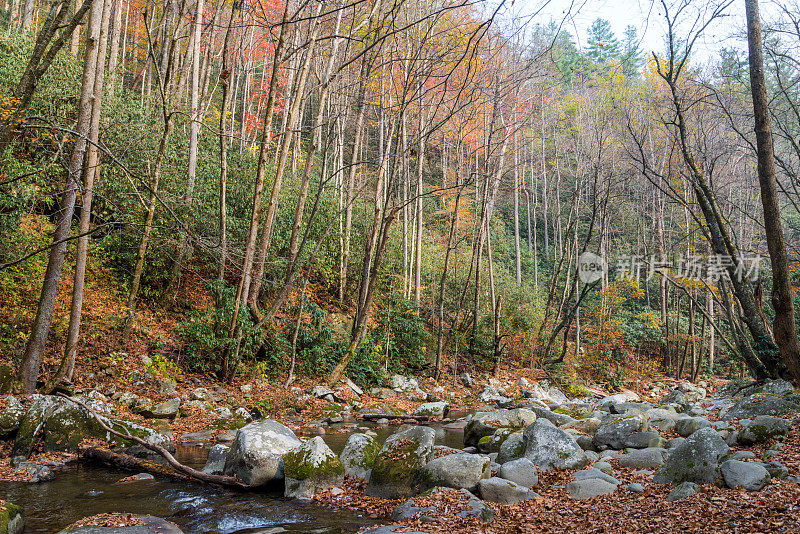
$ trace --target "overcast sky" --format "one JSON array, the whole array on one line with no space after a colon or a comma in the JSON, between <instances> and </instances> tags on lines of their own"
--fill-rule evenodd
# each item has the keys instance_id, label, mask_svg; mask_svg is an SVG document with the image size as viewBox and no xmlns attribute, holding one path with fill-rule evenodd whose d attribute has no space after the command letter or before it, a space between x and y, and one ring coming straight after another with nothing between
<instances>
[{"instance_id":1,"label":"overcast sky","mask_svg":"<svg viewBox=\"0 0 800 534\"><path fill-rule=\"evenodd\" d=\"M640 0L515 0L512 11L520 15L530 15L539 12L533 21L546 22L551 19L560 21L570 13L563 26L575 37L580 48L586 47L587 30L594 20L599 17L609 21L617 37L621 40L626 26L633 25L636 29L641 42L641 48L646 51L662 51L666 29L663 10L659 1ZM735 1L728 11L729 16L711 25L705 34L703 40L697 43L696 56L705 59L712 56L723 46L736 46L744 49L744 41L735 39L735 35L743 30L745 23L743 1ZM709 7L715 0L697 0L692 12ZM762 17L768 17L774 10L770 9L769 3L761 1Z\"/></svg>"}]
</instances>

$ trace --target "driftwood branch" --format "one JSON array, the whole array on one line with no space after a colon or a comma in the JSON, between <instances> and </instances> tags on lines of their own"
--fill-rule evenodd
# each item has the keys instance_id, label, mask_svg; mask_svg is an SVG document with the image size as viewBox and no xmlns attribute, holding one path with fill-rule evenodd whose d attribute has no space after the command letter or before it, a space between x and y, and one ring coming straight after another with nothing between
<instances>
[{"instance_id":1,"label":"driftwood branch","mask_svg":"<svg viewBox=\"0 0 800 534\"><path fill-rule=\"evenodd\" d=\"M104 430L114 435L126 440L132 441L162 456L174 470L188 477L205 483L214 484L241 489L252 489L252 486L245 484L234 477L206 473L194 469L178 462L170 452L163 447L148 442L127 432L123 433L108 426L99 416L95 411L84 403L76 399L60 393L58 395L71 401L84 408L91 414Z\"/></svg>"}]
</instances>

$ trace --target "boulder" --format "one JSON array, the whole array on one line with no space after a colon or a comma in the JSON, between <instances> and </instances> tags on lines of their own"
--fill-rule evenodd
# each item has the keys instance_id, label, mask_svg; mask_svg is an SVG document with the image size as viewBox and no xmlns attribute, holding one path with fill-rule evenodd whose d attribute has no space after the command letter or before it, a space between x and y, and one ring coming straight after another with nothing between
<instances>
[{"instance_id":1,"label":"boulder","mask_svg":"<svg viewBox=\"0 0 800 534\"><path fill-rule=\"evenodd\" d=\"M0 500L0 533L7 534L22 534L24 527L23 509L19 506L7 501Z\"/></svg>"},{"instance_id":2,"label":"boulder","mask_svg":"<svg viewBox=\"0 0 800 534\"><path fill-rule=\"evenodd\" d=\"M464 428L464 445L477 447L481 438L493 435L497 429L511 426L508 416L508 410L500 410L489 412L478 412L473 415Z\"/></svg>"},{"instance_id":3,"label":"boulder","mask_svg":"<svg viewBox=\"0 0 800 534\"><path fill-rule=\"evenodd\" d=\"M619 393L604 397L597 401L596 404L597 408L603 410L610 411L612 405L620 403L624 403L628 401L627 396L623 393Z\"/></svg>"},{"instance_id":4,"label":"boulder","mask_svg":"<svg viewBox=\"0 0 800 534\"><path fill-rule=\"evenodd\" d=\"M449 411L449 403L443 401L439 402L422 403L413 413L413 415L419 417L440 418L444 418Z\"/></svg>"},{"instance_id":5,"label":"boulder","mask_svg":"<svg viewBox=\"0 0 800 534\"><path fill-rule=\"evenodd\" d=\"M711 426L710 422L707 419L695 417L682 417L676 420L674 430L682 437L688 437L701 428Z\"/></svg>"},{"instance_id":6,"label":"boulder","mask_svg":"<svg viewBox=\"0 0 800 534\"><path fill-rule=\"evenodd\" d=\"M729 452L729 447L714 429L707 427L699 430L693 434L682 443L672 450L664 465L655 473L654 481L658 483L670 483L679 484L685 482L693 482L702 484L713 483L720 478L720 463L725 459Z\"/></svg>"},{"instance_id":7,"label":"boulder","mask_svg":"<svg viewBox=\"0 0 800 534\"><path fill-rule=\"evenodd\" d=\"M760 415L779 416L794 412L800 411L800 394L795 393L791 393L784 395L766 395L762 393L757 393L737 401L730 409L726 411L722 417L724 420L737 419L752 419Z\"/></svg>"},{"instance_id":8,"label":"boulder","mask_svg":"<svg viewBox=\"0 0 800 534\"><path fill-rule=\"evenodd\" d=\"M133 454L141 454L146 452L144 448L129 441L115 436L105 430L89 411L65 398L56 396L34 395L34 401L22 417L12 451L12 458L21 457L28 458L39 440L44 451L76 451L81 441L93 438L111 442L115 441L126 447L126 452ZM128 433L152 443L174 451L174 444L171 433L167 434L127 421L114 419L102 414L109 412L110 408L101 401L80 397L76 398L92 408L104 424L122 433Z\"/></svg>"},{"instance_id":9,"label":"boulder","mask_svg":"<svg viewBox=\"0 0 800 534\"><path fill-rule=\"evenodd\" d=\"M596 467L594 467L587 469L574 472L574 480L579 481L589 479L600 479L615 485L619 485L620 481L611 475L612 474Z\"/></svg>"},{"instance_id":10,"label":"boulder","mask_svg":"<svg viewBox=\"0 0 800 534\"><path fill-rule=\"evenodd\" d=\"M665 449L657 448L647 448L639 450L633 451L620 457L618 460L621 466L637 469L653 469L661 467L664 463L664 455Z\"/></svg>"},{"instance_id":11,"label":"boulder","mask_svg":"<svg viewBox=\"0 0 800 534\"><path fill-rule=\"evenodd\" d=\"M366 480L369 479L371 470L381 446L370 435L359 433L350 435L339 457L345 470L345 474Z\"/></svg>"},{"instance_id":12,"label":"boulder","mask_svg":"<svg viewBox=\"0 0 800 534\"><path fill-rule=\"evenodd\" d=\"M466 489L470 491L475 491L480 480L491 477L490 461L489 457L462 453L455 453L431 460L420 471L418 481L422 490L437 487L447 487L455 489Z\"/></svg>"},{"instance_id":13,"label":"boulder","mask_svg":"<svg viewBox=\"0 0 800 534\"><path fill-rule=\"evenodd\" d=\"M466 489L457 490L443 487L437 487L426 493L426 495L447 494L451 498L447 501L454 500L464 502L469 507L457 513L462 517L476 517L485 522L491 522L494 518L494 513L491 508ZM438 505L425 505L421 503L419 497L414 497L401 504L394 509L391 515L392 521L399 521L417 518L425 522L433 522L437 516L441 515Z\"/></svg>"},{"instance_id":14,"label":"boulder","mask_svg":"<svg viewBox=\"0 0 800 534\"><path fill-rule=\"evenodd\" d=\"M183 531L175 524L164 519L152 516L143 516L139 515L135 517L145 525L129 526L86 526L74 528L68 527L57 534L183 534ZM80 522L87 521L85 519Z\"/></svg>"},{"instance_id":15,"label":"boulder","mask_svg":"<svg viewBox=\"0 0 800 534\"><path fill-rule=\"evenodd\" d=\"M702 399L706 398L707 394L706 389L685 380L681 380L677 385L675 389L684 394L688 402L691 404L695 403Z\"/></svg>"},{"instance_id":16,"label":"boulder","mask_svg":"<svg viewBox=\"0 0 800 534\"><path fill-rule=\"evenodd\" d=\"M690 404L689 401L684 393L676 389L674 389L664 396L659 400L659 404L664 405L672 405L679 406L684 408Z\"/></svg>"},{"instance_id":17,"label":"boulder","mask_svg":"<svg viewBox=\"0 0 800 534\"><path fill-rule=\"evenodd\" d=\"M768 471L762 464L753 462L748 462L737 460L727 460L721 464L721 472L726 485L731 488L736 488L741 487L748 491L759 491L765 487L769 482L771 477Z\"/></svg>"},{"instance_id":18,"label":"boulder","mask_svg":"<svg viewBox=\"0 0 800 534\"><path fill-rule=\"evenodd\" d=\"M670 492L666 498L666 500L672 502L682 500L700 491L700 486L696 483L687 481L679 484Z\"/></svg>"},{"instance_id":19,"label":"boulder","mask_svg":"<svg viewBox=\"0 0 800 534\"><path fill-rule=\"evenodd\" d=\"M548 389L547 393L550 400L556 404L563 405L568 403L569 399L561 390L554 386L553 386Z\"/></svg>"},{"instance_id":20,"label":"boulder","mask_svg":"<svg viewBox=\"0 0 800 534\"><path fill-rule=\"evenodd\" d=\"M334 392L330 389L324 386L319 385L312 388L311 395L317 398L325 400L329 402L335 402Z\"/></svg>"},{"instance_id":21,"label":"boulder","mask_svg":"<svg viewBox=\"0 0 800 534\"><path fill-rule=\"evenodd\" d=\"M496 460L497 464L503 464L510 461L521 458L525 455L526 446L523 435L523 432L518 431L509 434L500 446Z\"/></svg>"},{"instance_id":22,"label":"boulder","mask_svg":"<svg viewBox=\"0 0 800 534\"><path fill-rule=\"evenodd\" d=\"M273 481L278 481L284 479L284 470L283 455L302 444L292 431L281 423L268 419L264 419L247 424L238 430L226 459L224 473L229 476L236 476L244 483L253 486L260 486Z\"/></svg>"},{"instance_id":23,"label":"boulder","mask_svg":"<svg viewBox=\"0 0 800 534\"><path fill-rule=\"evenodd\" d=\"M145 407L141 407L134 409L134 412L146 418L163 419L174 419L178 414L181 403L181 399L176 397L166 401Z\"/></svg>"},{"instance_id":24,"label":"boulder","mask_svg":"<svg viewBox=\"0 0 800 534\"><path fill-rule=\"evenodd\" d=\"M738 435L738 442L746 445L763 442L776 437L785 435L791 427L791 422L785 419L777 417L765 415L760 415L744 426L742 430Z\"/></svg>"},{"instance_id":25,"label":"boulder","mask_svg":"<svg viewBox=\"0 0 800 534\"><path fill-rule=\"evenodd\" d=\"M655 431L648 431L644 432L638 432L630 435L625 441L625 448L632 448L641 449L653 447L661 448L665 448L667 443L665 439L661 437L659 433Z\"/></svg>"},{"instance_id":26,"label":"boulder","mask_svg":"<svg viewBox=\"0 0 800 534\"><path fill-rule=\"evenodd\" d=\"M601 423L600 419L593 417L585 417L587 418L573 420L562 426L564 429L571 428L585 434L593 435Z\"/></svg>"},{"instance_id":27,"label":"boulder","mask_svg":"<svg viewBox=\"0 0 800 534\"><path fill-rule=\"evenodd\" d=\"M600 424L595 432L593 440L596 447L609 447L615 449L621 449L625 447L626 440L634 433L646 431L649 423L645 415L632 415L628 416L619 416L607 419Z\"/></svg>"},{"instance_id":28,"label":"boulder","mask_svg":"<svg viewBox=\"0 0 800 534\"><path fill-rule=\"evenodd\" d=\"M497 477L480 480L479 485L480 494L483 500L508 505L513 504L536 497L536 493L532 491L528 488L517 484L509 480Z\"/></svg>"},{"instance_id":29,"label":"boulder","mask_svg":"<svg viewBox=\"0 0 800 534\"><path fill-rule=\"evenodd\" d=\"M397 392L392 389L383 387L375 387L370 390L370 396L381 399L387 399L397 397Z\"/></svg>"},{"instance_id":30,"label":"boulder","mask_svg":"<svg viewBox=\"0 0 800 534\"><path fill-rule=\"evenodd\" d=\"M5 407L0 412L0 439L9 437L15 433L19 427L21 419L25 413L23 405L13 396L8 395L6 399Z\"/></svg>"},{"instance_id":31,"label":"boulder","mask_svg":"<svg viewBox=\"0 0 800 534\"><path fill-rule=\"evenodd\" d=\"M317 492L339 484L343 481L344 473L344 468L341 461L325 443L321 437L316 436L284 455L283 459L284 463L285 484L284 497L310 500Z\"/></svg>"},{"instance_id":32,"label":"boulder","mask_svg":"<svg viewBox=\"0 0 800 534\"><path fill-rule=\"evenodd\" d=\"M209 450L205 466L201 471L205 473L219 475L223 474L227 455L230 447L222 444L214 444Z\"/></svg>"},{"instance_id":33,"label":"boulder","mask_svg":"<svg viewBox=\"0 0 800 534\"><path fill-rule=\"evenodd\" d=\"M566 488L571 498L577 500L581 500L591 498L601 495L613 494L618 486L600 478L586 478L588 479L577 480L567 483Z\"/></svg>"},{"instance_id":34,"label":"boulder","mask_svg":"<svg viewBox=\"0 0 800 534\"><path fill-rule=\"evenodd\" d=\"M469 373L465 372L460 375L460 379L463 386L468 388L472 388L474 385L474 381Z\"/></svg>"},{"instance_id":35,"label":"boulder","mask_svg":"<svg viewBox=\"0 0 800 534\"><path fill-rule=\"evenodd\" d=\"M563 430L556 427L549 421L539 419L524 430L523 437L526 446L525 455L532 463L544 471L555 469L572 469L586 464L586 457L584 451L570 435Z\"/></svg>"},{"instance_id":36,"label":"boulder","mask_svg":"<svg viewBox=\"0 0 800 534\"><path fill-rule=\"evenodd\" d=\"M550 421L556 426L569 426L576 422L576 420L567 414L556 412L549 409L535 406L529 406L528 408L540 419L545 419Z\"/></svg>"},{"instance_id":37,"label":"boulder","mask_svg":"<svg viewBox=\"0 0 800 534\"><path fill-rule=\"evenodd\" d=\"M369 482L366 488L366 495L393 499L410 497L415 493L417 480L421 470L432 459L435 436L435 432L432 428L419 426L415 426L389 436L379 452L373 466Z\"/></svg>"},{"instance_id":38,"label":"boulder","mask_svg":"<svg viewBox=\"0 0 800 534\"><path fill-rule=\"evenodd\" d=\"M157 394L161 396L170 396L176 394L176 380L169 378L162 379L158 378L156 384Z\"/></svg>"},{"instance_id":39,"label":"boulder","mask_svg":"<svg viewBox=\"0 0 800 534\"><path fill-rule=\"evenodd\" d=\"M483 453L499 453L500 448L507 438L514 433L514 428L499 428L490 436L485 436L478 441L478 450Z\"/></svg>"},{"instance_id":40,"label":"boulder","mask_svg":"<svg viewBox=\"0 0 800 534\"><path fill-rule=\"evenodd\" d=\"M521 486L529 488L538 484L538 472L535 465L528 458L521 458L504 463L501 467L498 473L498 477L509 480Z\"/></svg>"},{"instance_id":41,"label":"boulder","mask_svg":"<svg viewBox=\"0 0 800 534\"><path fill-rule=\"evenodd\" d=\"M202 387L198 387L190 392L190 400L194 400L203 401L211 403L217 401L217 396L206 388Z\"/></svg>"},{"instance_id":42,"label":"boulder","mask_svg":"<svg viewBox=\"0 0 800 534\"><path fill-rule=\"evenodd\" d=\"M495 404L499 406L504 406L512 402L513 400L506 396L504 388L489 385L483 390L479 396L480 401L486 404Z\"/></svg>"}]
</instances>

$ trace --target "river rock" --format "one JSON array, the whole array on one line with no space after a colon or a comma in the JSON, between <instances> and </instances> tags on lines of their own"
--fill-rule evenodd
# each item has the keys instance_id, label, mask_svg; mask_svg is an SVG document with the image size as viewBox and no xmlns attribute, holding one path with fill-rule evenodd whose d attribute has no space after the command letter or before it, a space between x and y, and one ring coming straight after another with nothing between
<instances>
[{"instance_id":1,"label":"river rock","mask_svg":"<svg viewBox=\"0 0 800 534\"><path fill-rule=\"evenodd\" d=\"M683 393L689 404L697 403L700 399L705 399L707 395L706 389L702 387L685 380L682 380L677 384L675 389Z\"/></svg>"},{"instance_id":2,"label":"river rock","mask_svg":"<svg viewBox=\"0 0 800 534\"><path fill-rule=\"evenodd\" d=\"M24 529L24 524L23 509L19 506L7 501L0 500L0 533L7 534L21 534Z\"/></svg>"},{"instance_id":3,"label":"river rock","mask_svg":"<svg viewBox=\"0 0 800 534\"><path fill-rule=\"evenodd\" d=\"M489 457L462 453L455 453L433 459L424 466L419 475L419 483L422 490L435 487L447 487L455 489L466 489L472 492L476 490L480 480L491 477L490 461Z\"/></svg>"},{"instance_id":4,"label":"river rock","mask_svg":"<svg viewBox=\"0 0 800 534\"><path fill-rule=\"evenodd\" d=\"M529 488L538 484L538 472L535 465L527 458L522 457L518 459L503 463L498 473L498 477L514 482L519 485Z\"/></svg>"},{"instance_id":5,"label":"river rock","mask_svg":"<svg viewBox=\"0 0 800 534\"><path fill-rule=\"evenodd\" d=\"M0 438L5 438L14 434L17 430L19 428L20 422L25 412L23 405L13 396L6 396L6 402L5 406L0 413Z\"/></svg>"},{"instance_id":6,"label":"river rock","mask_svg":"<svg viewBox=\"0 0 800 534\"><path fill-rule=\"evenodd\" d=\"M785 435L791 427L791 422L785 419L777 417L765 415L760 415L745 425L744 422L742 431L738 435L738 441L743 444L748 445L763 442L776 437Z\"/></svg>"},{"instance_id":7,"label":"river rock","mask_svg":"<svg viewBox=\"0 0 800 534\"><path fill-rule=\"evenodd\" d=\"M366 480L369 478L372 468L381 446L372 437L362 433L356 433L350 435L339 457L345 470L345 474Z\"/></svg>"},{"instance_id":8,"label":"river rock","mask_svg":"<svg viewBox=\"0 0 800 534\"><path fill-rule=\"evenodd\" d=\"M664 465L655 473L654 480L658 483L670 483L679 484L683 482L708 483L714 483L720 476L720 464L729 453L729 447L714 429L706 427L699 430L693 434L671 452Z\"/></svg>"},{"instance_id":9,"label":"river rock","mask_svg":"<svg viewBox=\"0 0 800 534\"><path fill-rule=\"evenodd\" d=\"M587 499L601 495L612 494L617 489L617 485L599 478L588 478L569 482L566 486L567 491L572 499L579 500Z\"/></svg>"},{"instance_id":10,"label":"river rock","mask_svg":"<svg viewBox=\"0 0 800 534\"><path fill-rule=\"evenodd\" d=\"M646 448L639 450L633 451L620 457L618 460L621 466L637 469L653 469L661 467L664 463L664 459L663 455L666 449L656 448Z\"/></svg>"},{"instance_id":11,"label":"river rock","mask_svg":"<svg viewBox=\"0 0 800 534\"><path fill-rule=\"evenodd\" d=\"M596 447L609 447L615 449L621 449L625 447L626 440L634 433L646 431L648 422L646 416L642 415L631 415L629 416L620 416L607 419L598 427L594 435L593 441Z\"/></svg>"},{"instance_id":12,"label":"river rock","mask_svg":"<svg viewBox=\"0 0 800 534\"><path fill-rule=\"evenodd\" d=\"M456 490L444 487L436 487L425 495L449 494L453 500L465 501L470 508L457 513L462 517L476 517L485 522L491 522L494 518L494 513L491 508L466 489ZM419 501L419 497L413 497L395 508L392 513L391 520L396 521L418 518L422 521L433 522L440 513L439 507L435 505L422 505Z\"/></svg>"},{"instance_id":13,"label":"river rock","mask_svg":"<svg viewBox=\"0 0 800 534\"><path fill-rule=\"evenodd\" d=\"M261 486L272 481L283 480L284 474L283 455L302 444L291 430L279 422L268 419L264 419L247 424L238 430L225 462L224 473L229 476L236 476L244 483L253 486Z\"/></svg>"},{"instance_id":14,"label":"river rock","mask_svg":"<svg viewBox=\"0 0 800 534\"><path fill-rule=\"evenodd\" d=\"M682 500L700 491L700 486L696 483L687 481L679 484L670 492L666 498L666 500L672 502Z\"/></svg>"},{"instance_id":15,"label":"river rock","mask_svg":"<svg viewBox=\"0 0 800 534\"><path fill-rule=\"evenodd\" d=\"M36 443L41 439L43 451L75 451L82 440L92 438L108 441L115 441L127 447L126 452L133 454L140 454L145 452L144 448L116 436L105 430L87 410L65 398L53 396L35 395L33 403L24 414L19 427L12 452L12 458L30 456ZM127 421L112 419L102 413L111 409L101 401L79 397L77 398L92 408L106 425L122 433L129 433L152 443L174 451L174 444L171 433L167 434Z\"/></svg>"},{"instance_id":16,"label":"river rock","mask_svg":"<svg viewBox=\"0 0 800 534\"><path fill-rule=\"evenodd\" d=\"M625 441L625 447L630 448L643 449L652 447L661 448L665 448L667 443L665 439L661 437L659 433L655 431L647 431L645 432L638 432L630 435Z\"/></svg>"},{"instance_id":17,"label":"river rock","mask_svg":"<svg viewBox=\"0 0 800 534\"><path fill-rule=\"evenodd\" d=\"M170 378L163 379L157 379L156 383L156 387L158 395L165 396L170 396L176 394L176 387L177 385L175 380Z\"/></svg>"},{"instance_id":18,"label":"river rock","mask_svg":"<svg viewBox=\"0 0 800 534\"><path fill-rule=\"evenodd\" d=\"M475 413L465 426L464 431L464 445L477 447L481 438L493 435L497 429L511 426L508 416L508 410L499 410L490 412L481 412Z\"/></svg>"},{"instance_id":19,"label":"river rock","mask_svg":"<svg viewBox=\"0 0 800 534\"><path fill-rule=\"evenodd\" d=\"M728 410L722 415L722 419L726 420L737 419L753 419L759 415L779 416L794 412L800 411L800 394L792 392L784 395L766 395L762 393L757 393L739 400Z\"/></svg>"},{"instance_id":20,"label":"river rock","mask_svg":"<svg viewBox=\"0 0 800 534\"><path fill-rule=\"evenodd\" d=\"M549 409L535 406L531 406L527 407L536 414L537 418L542 419L546 419L553 423L556 426L569 426L576 422L576 420L570 416L562 413L555 412Z\"/></svg>"},{"instance_id":21,"label":"river rock","mask_svg":"<svg viewBox=\"0 0 800 534\"><path fill-rule=\"evenodd\" d=\"M592 467L590 468L574 472L574 480L578 481L595 478L596 479L600 479L615 485L619 485L621 483L617 478L613 477L611 473L596 467Z\"/></svg>"},{"instance_id":22,"label":"river rock","mask_svg":"<svg viewBox=\"0 0 800 534\"><path fill-rule=\"evenodd\" d=\"M344 468L341 461L325 443L321 437L317 436L312 438L297 448L284 455L285 490L284 497L310 500L318 492L341 483L344 475Z\"/></svg>"},{"instance_id":23,"label":"river rock","mask_svg":"<svg viewBox=\"0 0 800 534\"><path fill-rule=\"evenodd\" d=\"M449 411L449 403L443 401L439 402L422 403L413 413L413 415L419 417L440 418L444 418Z\"/></svg>"},{"instance_id":24,"label":"river rock","mask_svg":"<svg viewBox=\"0 0 800 534\"><path fill-rule=\"evenodd\" d=\"M499 428L490 436L485 436L478 441L478 450L483 453L498 453L502 445L509 436L514 433L514 428Z\"/></svg>"},{"instance_id":25,"label":"river rock","mask_svg":"<svg viewBox=\"0 0 800 534\"><path fill-rule=\"evenodd\" d=\"M674 430L682 437L688 437L701 428L711 426L710 422L707 419L695 417L682 417L676 420Z\"/></svg>"},{"instance_id":26,"label":"river rock","mask_svg":"<svg viewBox=\"0 0 800 534\"><path fill-rule=\"evenodd\" d=\"M144 526L114 527L90 527L92 526L73 528L68 527L57 534L183 534L183 531L175 524L164 519L152 516L135 516L146 524Z\"/></svg>"},{"instance_id":27,"label":"river rock","mask_svg":"<svg viewBox=\"0 0 800 534\"><path fill-rule=\"evenodd\" d=\"M436 432L430 427L414 426L406 430L391 435L382 446L374 463L368 484L366 488L366 495L393 499L410 497L415 493L416 487L415 483L422 468L432 459Z\"/></svg>"},{"instance_id":28,"label":"river rock","mask_svg":"<svg viewBox=\"0 0 800 534\"><path fill-rule=\"evenodd\" d=\"M134 410L138 414L146 418L163 419L174 419L178 414L181 403L181 399L176 397L163 402L145 407L141 407Z\"/></svg>"},{"instance_id":29,"label":"river rock","mask_svg":"<svg viewBox=\"0 0 800 534\"><path fill-rule=\"evenodd\" d=\"M222 444L214 444L209 450L205 466L202 470L202 472L210 474L219 475L223 475L227 455L229 451L230 447Z\"/></svg>"},{"instance_id":30,"label":"river rock","mask_svg":"<svg viewBox=\"0 0 800 534\"><path fill-rule=\"evenodd\" d=\"M573 420L562 426L565 429L571 428L585 434L593 435L601 423L600 419L593 417L585 417L587 418Z\"/></svg>"},{"instance_id":31,"label":"river rock","mask_svg":"<svg viewBox=\"0 0 800 534\"><path fill-rule=\"evenodd\" d=\"M746 462L738 460L727 460L721 464L721 472L726 485L731 488L741 487L748 491L759 491L765 487L769 482L771 477L768 471L762 464L753 462Z\"/></svg>"},{"instance_id":32,"label":"river rock","mask_svg":"<svg viewBox=\"0 0 800 534\"><path fill-rule=\"evenodd\" d=\"M563 430L556 427L549 421L545 419L539 419L524 430L523 437L526 446L525 455L532 463L544 471L555 469L572 469L586 464L586 457L584 452L574 439Z\"/></svg>"},{"instance_id":33,"label":"river rock","mask_svg":"<svg viewBox=\"0 0 800 534\"><path fill-rule=\"evenodd\" d=\"M503 464L510 461L524 457L526 446L522 431L517 431L508 435L499 448L496 460L497 464Z\"/></svg>"},{"instance_id":34,"label":"river rock","mask_svg":"<svg viewBox=\"0 0 800 534\"><path fill-rule=\"evenodd\" d=\"M483 390L479 396L480 401L487 404L494 404L504 407L514 401L506 396L503 388L490 385Z\"/></svg>"},{"instance_id":35,"label":"river rock","mask_svg":"<svg viewBox=\"0 0 800 534\"><path fill-rule=\"evenodd\" d=\"M479 489L482 499L486 501L502 504L513 504L536 497L536 493L532 491L528 488L517 484L509 480L497 477L490 478L479 481Z\"/></svg>"}]
</instances>

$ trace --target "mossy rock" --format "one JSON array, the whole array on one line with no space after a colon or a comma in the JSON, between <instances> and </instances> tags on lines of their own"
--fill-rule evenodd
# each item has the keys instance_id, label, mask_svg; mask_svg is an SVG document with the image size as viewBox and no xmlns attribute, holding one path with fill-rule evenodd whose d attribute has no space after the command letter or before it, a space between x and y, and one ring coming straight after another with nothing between
<instances>
[{"instance_id":1,"label":"mossy rock","mask_svg":"<svg viewBox=\"0 0 800 534\"><path fill-rule=\"evenodd\" d=\"M340 456L346 474L367 480L381 448L380 444L370 436L360 433L355 433L349 437Z\"/></svg>"},{"instance_id":2,"label":"mossy rock","mask_svg":"<svg viewBox=\"0 0 800 534\"><path fill-rule=\"evenodd\" d=\"M318 435L294 450L283 455L285 476L298 480L305 480L311 478L319 478L340 477L344 475L344 466L340 460L323 441Z\"/></svg>"},{"instance_id":3,"label":"mossy rock","mask_svg":"<svg viewBox=\"0 0 800 534\"><path fill-rule=\"evenodd\" d=\"M415 482L421 470L433 457L433 449L435 438L435 431L427 427L415 426L405 431L397 433L389 437L379 453L373 465L369 483L366 489L366 495L393 499L410 497L417 491Z\"/></svg>"},{"instance_id":4,"label":"mossy rock","mask_svg":"<svg viewBox=\"0 0 800 534\"><path fill-rule=\"evenodd\" d=\"M128 452L141 453L143 448L132 441L118 437L103 429L99 422L84 408L66 399L48 396L39 396L22 418L12 453L13 457L20 456L29 457L37 441L41 439L44 451L75 451L83 439L98 439L106 441L114 441L132 449ZM121 433L126 433L170 449L174 448L171 435L162 433L150 428L128 421L112 419L101 415L104 424Z\"/></svg>"},{"instance_id":5,"label":"mossy rock","mask_svg":"<svg viewBox=\"0 0 800 534\"><path fill-rule=\"evenodd\" d=\"M317 436L304 443L299 447L283 455L285 479L285 487L284 496L292 498L311 499L315 493L339 483L343 480L344 472L344 466L340 460L325 443L322 438Z\"/></svg>"},{"instance_id":6,"label":"mossy rock","mask_svg":"<svg viewBox=\"0 0 800 534\"><path fill-rule=\"evenodd\" d=\"M23 530L24 524L23 509L19 506L6 501L0 500L0 534L20 534Z\"/></svg>"}]
</instances>

